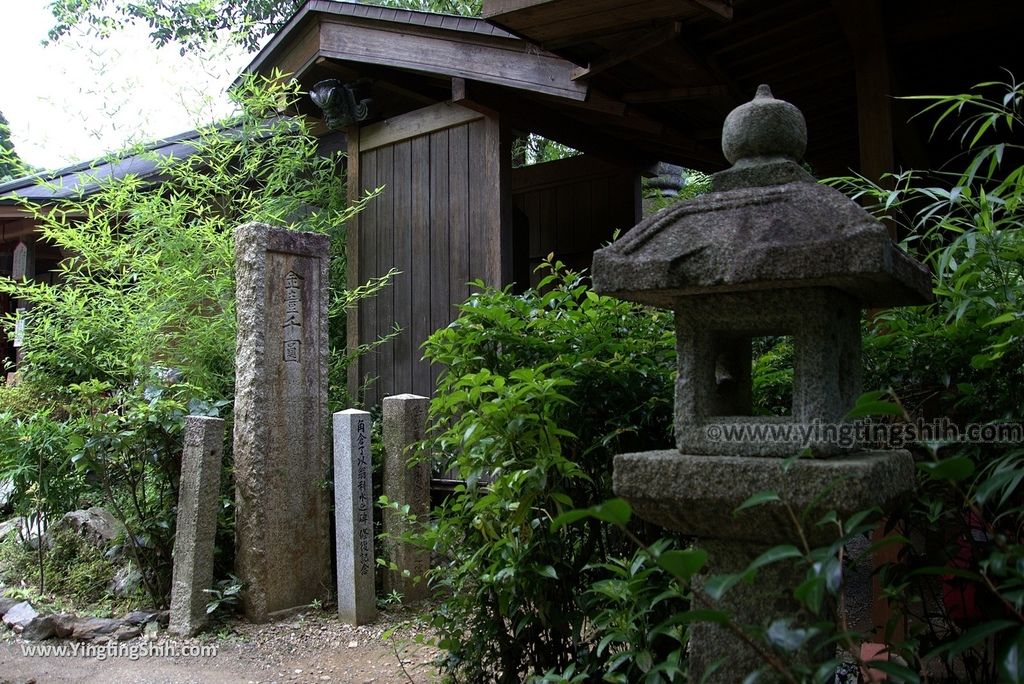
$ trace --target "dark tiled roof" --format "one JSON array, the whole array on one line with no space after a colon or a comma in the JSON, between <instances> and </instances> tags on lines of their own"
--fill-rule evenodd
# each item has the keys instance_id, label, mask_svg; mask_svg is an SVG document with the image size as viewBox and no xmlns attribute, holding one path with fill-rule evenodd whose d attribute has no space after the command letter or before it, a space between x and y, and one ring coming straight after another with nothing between
<instances>
[{"instance_id":1,"label":"dark tiled roof","mask_svg":"<svg viewBox=\"0 0 1024 684\"><path fill-rule=\"evenodd\" d=\"M87 195L96 191L103 182L132 174L144 179L159 175L162 163L169 158L183 160L195 153L200 132L193 130L117 155L109 155L56 170L19 178L0 184L0 204L16 204L23 198L44 202Z\"/></svg>"},{"instance_id":2,"label":"dark tiled roof","mask_svg":"<svg viewBox=\"0 0 1024 684\"><path fill-rule=\"evenodd\" d=\"M480 18L420 11L398 9L356 2L348 2L332 0L310 0L296 13L312 12L364 18L373 20L418 25L505 38L516 38L512 34Z\"/></svg>"}]
</instances>

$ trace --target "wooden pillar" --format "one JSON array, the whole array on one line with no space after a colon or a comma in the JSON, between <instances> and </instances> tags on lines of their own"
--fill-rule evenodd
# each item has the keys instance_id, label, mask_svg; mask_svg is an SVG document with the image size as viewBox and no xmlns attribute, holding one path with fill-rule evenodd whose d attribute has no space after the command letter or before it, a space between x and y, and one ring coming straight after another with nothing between
<instances>
[{"instance_id":1,"label":"wooden pillar","mask_svg":"<svg viewBox=\"0 0 1024 684\"><path fill-rule=\"evenodd\" d=\"M884 173L894 171L892 108L892 86L888 50L886 44L879 0L836 0L834 5L851 47L855 63L861 174L874 181L878 181Z\"/></svg>"},{"instance_id":2,"label":"wooden pillar","mask_svg":"<svg viewBox=\"0 0 1024 684\"><path fill-rule=\"evenodd\" d=\"M346 188L348 204L352 206L360 199L360 154L359 150L360 126L351 126L347 129ZM359 286L362 282L359 266L360 221L358 213L349 220L346 232L346 284L350 290ZM349 307L346 316L346 340L347 350L351 353L360 346L359 334L360 308L357 304ZM360 402L359 389L362 383L359 359L350 361L347 371L347 386L350 402Z\"/></svg>"}]
</instances>

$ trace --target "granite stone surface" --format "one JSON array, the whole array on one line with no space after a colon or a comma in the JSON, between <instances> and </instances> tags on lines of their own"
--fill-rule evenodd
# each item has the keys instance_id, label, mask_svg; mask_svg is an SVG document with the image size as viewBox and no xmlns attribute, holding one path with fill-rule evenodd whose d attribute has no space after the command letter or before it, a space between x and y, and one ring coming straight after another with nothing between
<instances>
[{"instance_id":1,"label":"granite stone surface","mask_svg":"<svg viewBox=\"0 0 1024 684\"><path fill-rule=\"evenodd\" d=\"M369 412L350 409L333 414L334 460L335 544L337 576L337 604L340 618L347 623L356 626L372 622L376 617L374 533L373 525L374 505L372 470L371 439L372 420Z\"/></svg>"},{"instance_id":2,"label":"granite stone surface","mask_svg":"<svg viewBox=\"0 0 1024 684\"><path fill-rule=\"evenodd\" d=\"M200 416L187 416L175 532L169 631L182 636L192 636L202 628L206 621L207 613L206 608L211 596L207 592L213 585L215 539L219 509L220 484L225 421L219 418Z\"/></svg>"},{"instance_id":3,"label":"granite stone surface","mask_svg":"<svg viewBox=\"0 0 1024 684\"><path fill-rule=\"evenodd\" d=\"M236 475L236 570L246 585L242 600L246 614L253 621L266 621L273 613L328 599L332 583L330 554L329 489L324 486L329 472L329 420L327 398L329 239L325 235L277 229L252 222L236 229L236 292L237 324L234 452Z\"/></svg>"},{"instance_id":4,"label":"granite stone surface","mask_svg":"<svg viewBox=\"0 0 1024 684\"><path fill-rule=\"evenodd\" d=\"M429 515L430 501L430 464L425 458L410 464L411 446L425 437L429 398L410 394L403 394L384 398L383 403L383 438L385 450L384 477L384 495L390 500L409 507L409 513L422 521ZM428 597L428 587L425 576L430 564L429 551L398 540L408 529L408 525L394 510L386 509L383 516L384 528L389 538L387 549L389 557L398 567L398 571L389 571L385 577L385 591L398 591L406 601L415 601Z\"/></svg>"}]
</instances>

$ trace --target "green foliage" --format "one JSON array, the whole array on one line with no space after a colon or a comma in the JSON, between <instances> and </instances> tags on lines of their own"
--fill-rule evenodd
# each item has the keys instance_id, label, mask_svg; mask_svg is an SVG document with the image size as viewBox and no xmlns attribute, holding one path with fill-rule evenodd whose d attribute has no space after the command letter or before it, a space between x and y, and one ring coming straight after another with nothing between
<instances>
[{"instance_id":1,"label":"green foliage","mask_svg":"<svg viewBox=\"0 0 1024 684\"><path fill-rule=\"evenodd\" d=\"M0 478L13 484L12 500L15 514L24 517L36 515L41 511L46 513L63 512L74 508L86 485L73 465L72 429L66 422L53 418L53 410L43 410L29 414L18 415L10 411L0 411ZM0 389L0 395L9 393Z\"/></svg>"},{"instance_id":2,"label":"green foliage","mask_svg":"<svg viewBox=\"0 0 1024 684\"><path fill-rule=\"evenodd\" d=\"M362 204L347 208L339 158L321 156L304 120L280 117L300 93L276 77L247 79L234 94L241 108L238 117L202 130L188 159L156 158L161 181L155 185L135 176L98 180L98 191L48 208L25 205L39 223L43 239L73 256L61 262L55 284L0 280L0 290L31 303L17 388L0 388L0 479L14 478L19 507L59 516L83 500L102 503L128 527L124 550L140 569L152 601L162 603L167 597L183 425L185 414L218 415L233 397L235 329L233 229L250 220L332 234L332 285L329 324L337 343L331 352L332 399L345 402L344 379L348 357L343 346L346 309L384 284L379 282L350 293L345 287L345 222ZM225 502L219 533L218 567L231 566L230 451L225 460Z\"/></svg>"},{"instance_id":3,"label":"green foliage","mask_svg":"<svg viewBox=\"0 0 1024 684\"><path fill-rule=\"evenodd\" d=\"M0 184L13 178L23 175L25 169L23 164L14 149L14 146L10 138L10 130L8 121L0 111Z\"/></svg>"},{"instance_id":4,"label":"green foliage","mask_svg":"<svg viewBox=\"0 0 1024 684\"><path fill-rule=\"evenodd\" d=\"M337 159L318 157L315 140L301 119L285 119L276 115L298 96L297 89L266 79L248 79L234 95L244 109L238 118L200 131L196 153L185 160L156 157L164 182L158 189L135 176L101 181L99 192L67 201L55 211L25 203L39 223L43 239L76 256L60 263L58 284L0 282L0 290L33 303L24 350L23 380L49 392L92 378L123 387L150 375L155 364L179 370L183 380L216 397L229 396L233 376L234 322L232 229L243 222L257 221L322 232L334 229L336 257L342 248L339 232L347 217Z\"/></svg>"},{"instance_id":5,"label":"green foliage","mask_svg":"<svg viewBox=\"0 0 1024 684\"><path fill-rule=\"evenodd\" d=\"M611 492L611 456L617 452L667 446L670 442L671 406L675 361L671 316L595 294L581 275L565 271L560 263L548 263L540 286L519 296L482 287L461 308L461 317L426 341L425 355L448 368L430 409L435 429L430 444L443 469L455 469L464 481L435 514L438 523L421 540L446 560L432 575L433 585L449 589L436 615L435 626L448 657L443 668L458 681L516 681L575 665L575 673L641 672L649 657L659 660L680 646L677 641L659 639L636 652L599 643L605 636L621 628L621 616L637 614L637 607L653 596L611 597L594 588L596 582L619 578L625 566L611 559L634 552L619 529L594 520L573 532L550 525L553 518L574 507L604 501ZM654 579L660 574L640 561L628 565L629 572ZM621 521L621 508L614 504L599 509L605 519ZM657 609L670 612L679 602L666 598ZM639 622L631 630L649 630L654 624ZM591 621L595 611L603 611L600 625Z\"/></svg>"},{"instance_id":6,"label":"green foliage","mask_svg":"<svg viewBox=\"0 0 1024 684\"><path fill-rule=\"evenodd\" d=\"M126 527L125 550L142 572L144 584L152 600L159 606L169 594L174 530L174 508L177 504L183 431L188 387L175 386L171 392L154 385L117 390L107 383L92 380L69 388L73 398L68 423L75 431L72 441L73 461L79 472L98 485L94 494Z\"/></svg>"},{"instance_id":7,"label":"green foliage","mask_svg":"<svg viewBox=\"0 0 1024 684\"><path fill-rule=\"evenodd\" d=\"M48 535L48 547L44 562L47 583L46 587L47 595L43 600L44 605L56 602L59 609L104 606L110 606L114 601L107 589L117 573L118 565L101 549L69 530L62 530ZM37 572L37 552L13 536L0 543L0 568L4 583L10 586L17 586L29 579ZM30 593L25 596L39 609L41 595Z\"/></svg>"},{"instance_id":8,"label":"green foliage","mask_svg":"<svg viewBox=\"0 0 1024 684\"><path fill-rule=\"evenodd\" d=\"M792 337L755 338L760 345L755 344L753 350L754 358L752 370L752 401L754 413L758 415L790 415L792 408L794 350Z\"/></svg>"},{"instance_id":9,"label":"green foliage","mask_svg":"<svg viewBox=\"0 0 1024 684\"><path fill-rule=\"evenodd\" d=\"M580 155L579 151L550 139L534 134L529 134L525 137L516 138L513 142L512 154L514 167L519 167L559 160Z\"/></svg>"},{"instance_id":10,"label":"green foliage","mask_svg":"<svg viewBox=\"0 0 1024 684\"><path fill-rule=\"evenodd\" d=\"M642 189L644 198L651 202L653 209L657 211L673 205L707 193L711 191L711 176L702 172L690 169L685 169L682 176L683 180L683 186L676 196L664 197L659 189L649 186L647 179L643 179L644 183Z\"/></svg>"},{"instance_id":11,"label":"green foliage","mask_svg":"<svg viewBox=\"0 0 1024 684\"><path fill-rule=\"evenodd\" d=\"M129 24L140 23L149 27L151 41L159 46L178 44L182 52L199 50L216 39L219 32L229 32L250 51L258 49L266 37L275 34L302 4L301 0L146 0L131 2L124 0L51 0L50 7L56 23L49 31L49 40L58 40L78 26L105 37ZM394 7L457 14L476 15L481 11L482 0L379 0L373 3Z\"/></svg>"},{"instance_id":12,"label":"green foliage","mask_svg":"<svg viewBox=\"0 0 1024 684\"><path fill-rule=\"evenodd\" d=\"M206 614L215 615L221 612L234 612L241 606L241 593L244 588L244 583L233 574L229 574L226 578L219 580L214 588L204 590L210 597L206 607Z\"/></svg>"}]
</instances>

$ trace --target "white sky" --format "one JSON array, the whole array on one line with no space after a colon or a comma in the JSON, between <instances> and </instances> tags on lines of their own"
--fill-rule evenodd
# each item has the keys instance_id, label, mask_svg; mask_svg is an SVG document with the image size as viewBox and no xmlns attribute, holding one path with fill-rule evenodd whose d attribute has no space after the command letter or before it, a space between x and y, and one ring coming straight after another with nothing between
<instances>
[{"instance_id":1,"label":"white sky","mask_svg":"<svg viewBox=\"0 0 1024 684\"><path fill-rule=\"evenodd\" d=\"M201 57L181 56L176 45L157 49L149 42L145 26L136 26L103 40L81 34L62 37L61 42L41 45L54 21L45 0L0 0L0 109L7 118L17 153L30 165L52 168L102 155L131 143L171 136L230 113L232 107L223 92L253 57L236 46L224 45Z\"/></svg>"}]
</instances>

